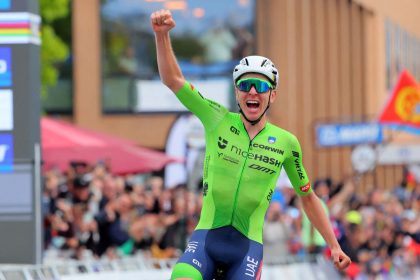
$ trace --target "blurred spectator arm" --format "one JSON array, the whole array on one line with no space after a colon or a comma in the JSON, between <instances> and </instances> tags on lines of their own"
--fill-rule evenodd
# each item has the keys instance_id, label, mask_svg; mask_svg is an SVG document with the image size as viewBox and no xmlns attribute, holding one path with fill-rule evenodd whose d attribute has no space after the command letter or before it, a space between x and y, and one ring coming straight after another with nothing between
<instances>
[{"instance_id":1,"label":"blurred spectator arm","mask_svg":"<svg viewBox=\"0 0 420 280\"><path fill-rule=\"evenodd\" d=\"M305 212L311 222L315 228L319 231L330 248L333 249L340 248L338 241L337 241L328 217L317 196L313 191L309 194L301 197L302 205Z\"/></svg>"},{"instance_id":2,"label":"blurred spectator arm","mask_svg":"<svg viewBox=\"0 0 420 280\"><path fill-rule=\"evenodd\" d=\"M350 196L354 193L355 189L355 187L354 183L351 179L347 179L341 191L340 191L329 200L327 204L329 209L333 209L340 208L344 205L345 202L349 200Z\"/></svg>"}]
</instances>

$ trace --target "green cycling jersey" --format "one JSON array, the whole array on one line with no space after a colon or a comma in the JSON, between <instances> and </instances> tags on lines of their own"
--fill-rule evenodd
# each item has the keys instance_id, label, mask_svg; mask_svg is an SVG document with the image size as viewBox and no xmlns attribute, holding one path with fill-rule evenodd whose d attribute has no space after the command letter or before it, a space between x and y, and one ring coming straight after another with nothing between
<instances>
[{"instance_id":1,"label":"green cycling jersey","mask_svg":"<svg viewBox=\"0 0 420 280\"><path fill-rule=\"evenodd\" d=\"M265 126L254 138L250 139L239 114L230 112L226 108L215 102L205 98L188 81L176 94L177 98L194 114L201 120L205 129L206 151L203 174L203 204L200 219L196 229L213 229L229 225L234 227L248 238L262 244L262 232L265 214L270 202L281 169L283 166L297 194L303 196L312 192L309 181L302 163L302 154L299 142L294 135L268 122Z\"/></svg>"}]
</instances>

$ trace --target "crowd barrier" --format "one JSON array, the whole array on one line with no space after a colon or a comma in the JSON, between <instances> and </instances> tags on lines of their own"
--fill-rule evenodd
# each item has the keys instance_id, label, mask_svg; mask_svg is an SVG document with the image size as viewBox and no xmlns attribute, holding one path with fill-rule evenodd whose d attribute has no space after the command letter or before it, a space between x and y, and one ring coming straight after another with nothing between
<instances>
[{"instance_id":1,"label":"crowd barrier","mask_svg":"<svg viewBox=\"0 0 420 280\"><path fill-rule=\"evenodd\" d=\"M0 265L0 280L103 280L129 280L133 279L138 280L166 280L170 278L171 269L177 260L172 260L148 259L140 257L134 257L111 261L109 260L75 261L68 260L64 262L60 261L46 265L35 266L27 265ZM322 280L341 279L330 263L319 257L315 262L303 261L292 258L283 261L283 264L268 264L264 265L262 275L262 280L277 280L281 279L296 280Z\"/></svg>"},{"instance_id":2,"label":"crowd barrier","mask_svg":"<svg viewBox=\"0 0 420 280\"><path fill-rule=\"evenodd\" d=\"M167 280L170 278L171 270L176 261L172 259L167 260L153 259L149 259L141 257L131 257L115 260L102 260L82 261L84 262L70 260L64 261L57 261L44 265L33 266L31 265L0 265L0 280ZM262 280L339 280L343 279L337 271L333 267L331 262L320 256L312 261L299 258L291 258L283 259L280 263L272 264L264 264L262 274ZM403 276L394 274L380 279L406 280L420 279L420 271L418 270L413 274Z\"/></svg>"}]
</instances>

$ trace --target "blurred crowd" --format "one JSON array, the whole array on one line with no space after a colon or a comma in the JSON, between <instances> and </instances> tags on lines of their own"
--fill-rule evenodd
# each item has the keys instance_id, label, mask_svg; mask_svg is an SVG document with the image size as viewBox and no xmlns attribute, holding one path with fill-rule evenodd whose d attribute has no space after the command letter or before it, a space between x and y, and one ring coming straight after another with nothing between
<instances>
[{"instance_id":1,"label":"blurred crowd","mask_svg":"<svg viewBox=\"0 0 420 280\"><path fill-rule=\"evenodd\" d=\"M141 181L132 176L117 176L109 173L106 163L100 162L92 167L83 163L75 163L64 173L57 170L49 170L44 176L43 204L46 251L77 259L104 258L113 259L135 254L156 258L176 258L183 252L185 245L199 218L202 201L201 189L191 190L184 185L179 185L169 189L164 189L162 177L151 175ZM388 279L391 274L409 277L420 264L420 183L415 180L413 176L407 175L401 183L391 190L374 189L366 194L355 192L357 183L353 177L340 183L327 178L314 181L313 188L322 201L329 215L336 235L343 249L351 258L353 262L343 276L349 279ZM264 263L286 263L292 258L311 260L316 256L328 256L329 252L323 239L311 225L301 209L298 197L290 185L279 185L276 189L266 216L264 228Z\"/></svg>"}]
</instances>

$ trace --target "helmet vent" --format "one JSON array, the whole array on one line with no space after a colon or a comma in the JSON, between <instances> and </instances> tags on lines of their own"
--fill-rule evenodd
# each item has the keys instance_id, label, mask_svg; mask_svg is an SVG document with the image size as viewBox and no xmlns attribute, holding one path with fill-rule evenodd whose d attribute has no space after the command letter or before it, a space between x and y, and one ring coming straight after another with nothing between
<instances>
[{"instance_id":1,"label":"helmet vent","mask_svg":"<svg viewBox=\"0 0 420 280\"><path fill-rule=\"evenodd\" d=\"M245 58L246 65L249 66L249 63L247 58Z\"/></svg>"},{"instance_id":2,"label":"helmet vent","mask_svg":"<svg viewBox=\"0 0 420 280\"><path fill-rule=\"evenodd\" d=\"M264 65L267 61L267 59L264 59L261 64L261 67L264 66Z\"/></svg>"}]
</instances>

